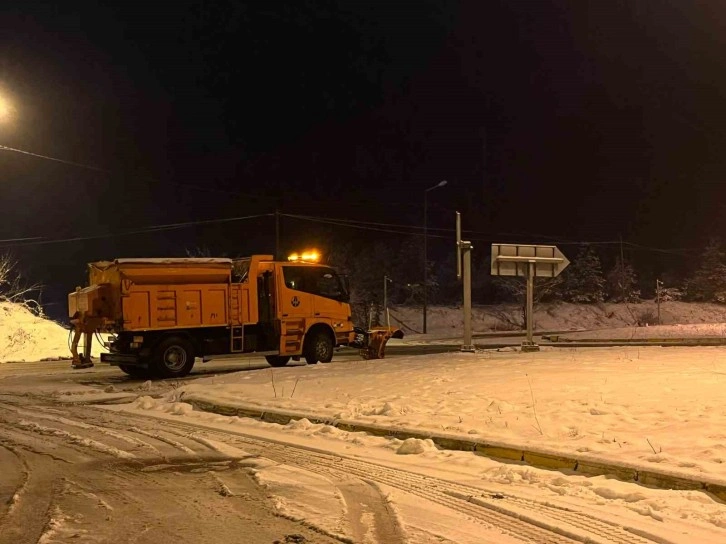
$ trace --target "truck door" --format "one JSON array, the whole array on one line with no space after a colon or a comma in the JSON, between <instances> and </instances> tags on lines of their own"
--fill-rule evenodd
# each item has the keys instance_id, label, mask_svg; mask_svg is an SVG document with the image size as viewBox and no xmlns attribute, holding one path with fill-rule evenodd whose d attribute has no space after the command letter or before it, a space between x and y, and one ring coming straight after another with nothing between
<instances>
[{"instance_id":1,"label":"truck door","mask_svg":"<svg viewBox=\"0 0 726 544\"><path fill-rule=\"evenodd\" d=\"M260 274L257 279L259 332L258 339L256 346L257 350L265 350L278 349L279 344L280 330L279 324L276 320L276 293L275 277L272 271L268 270Z\"/></svg>"},{"instance_id":2,"label":"truck door","mask_svg":"<svg viewBox=\"0 0 726 544\"><path fill-rule=\"evenodd\" d=\"M333 269L321 266L319 267L311 267L308 272L309 276L309 280L312 284L311 290L316 296L313 297L313 312L315 317L323 317L335 320L346 322L349 314L348 297L347 293L340 278Z\"/></svg>"},{"instance_id":3,"label":"truck door","mask_svg":"<svg viewBox=\"0 0 726 544\"><path fill-rule=\"evenodd\" d=\"M313 296L309 291L307 284L309 283L307 276L308 267L292 265L285 265L280 267L282 272L279 279L279 315L282 320L289 318L301 318L312 317L313 313L312 302Z\"/></svg>"},{"instance_id":4,"label":"truck door","mask_svg":"<svg viewBox=\"0 0 726 544\"><path fill-rule=\"evenodd\" d=\"M258 277L258 301L259 323L272 323L276 314L273 276L271 271L266 271Z\"/></svg>"}]
</instances>

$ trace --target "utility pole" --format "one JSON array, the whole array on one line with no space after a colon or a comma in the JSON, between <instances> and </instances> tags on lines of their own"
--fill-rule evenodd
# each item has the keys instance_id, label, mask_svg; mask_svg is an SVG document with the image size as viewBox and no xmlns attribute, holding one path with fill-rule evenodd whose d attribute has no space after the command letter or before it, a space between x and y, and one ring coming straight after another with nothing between
<instances>
[{"instance_id":1,"label":"utility pole","mask_svg":"<svg viewBox=\"0 0 726 544\"><path fill-rule=\"evenodd\" d=\"M386 275L384 275L384 279L383 300L384 310L387 311L388 307L387 285L390 281L392 284L392 279L390 278Z\"/></svg>"},{"instance_id":2,"label":"utility pole","mask_svg":"<svg viewBox=\"0 0 726 544\"><path fill-rule=\"evenodd\" d=\"M624 256L622 235L620 235L620 280L621 288L622 292L623 302L627 302L626 295L625 275L624 260Z\"/></svg>"},{"instance_id":3,"label":"utility pole","mask_svg":"<svg viewBox=\"0 0 726 544\"><path fill-rule=\"evenodd\" d=\"M471 314L472 310L471 301L471 251L473 247L470 241L465 241L461 240L461 216L459 212L456 212L457 259L457 279L463 282L464 341L461 347L461 351L474 353L475 349L472 342L472 335ZM463 255L463 271L462 268L462 253Z\"/></svg>"},{"instance_id":4,"label":"utility pole","mask_svg":"<svg viewBox=\"0 0 726 544\"><path fill-rule=\"evenodd\" d=\"M442 180L436 185L429 188L424 191L424 222L423 226L424 246L423 269L423 333L427 334L427 295L428 269L427 226L428 196L428 192L447 185L447 180Z\"/></svg>"},{"instance_id":5,"label":"utility pole","mask_svg":"<svg viewBox=\"0 0 726 544\"><path fill-rule=\"evenodd\" d=\"M384 275L383 303L386 316L387 325L390 330L390 318L388 309L388 305L387 284L390 282L394 281L386 275Z\"/></svg>"},{"instance_id":6,"label":"utility pole","mask_svg":"<svg viewBox=\"0 0 726 544\"><path fill-rule=\"evenodd\" d=\"M275 211L275 260L280 261L280 218L279 207L277 207Z\"/></svg>"},{"instance_id":7,"label":"utility pole","mask_svg":"<svg viewBox=\"0 0 726 544\"><path fill-rule=\"evenodd\" d=\"M660 309L661 301L660 291L663 284L662 280L656 279L656 295L657 311L657 315L658 325L661 325L661 313Z\"/></svg>"}]
</instances>

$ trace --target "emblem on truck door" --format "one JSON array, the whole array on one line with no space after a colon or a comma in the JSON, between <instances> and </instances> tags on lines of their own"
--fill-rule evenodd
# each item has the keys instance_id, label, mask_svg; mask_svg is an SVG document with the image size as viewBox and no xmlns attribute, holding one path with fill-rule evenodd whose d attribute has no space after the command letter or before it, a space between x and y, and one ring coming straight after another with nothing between
<instances>
[{"instance_id":1,"label":"emblem on truck door","mask_svg":"<svg viewBox=\"0 0 726 544\"><path fill-rule=\"evenodd\" d=\"M300 301L298 297L297 296L293 296L291 300L291 303L293 307L297 307L300 305Z\"/></svg>"}]
</instances>

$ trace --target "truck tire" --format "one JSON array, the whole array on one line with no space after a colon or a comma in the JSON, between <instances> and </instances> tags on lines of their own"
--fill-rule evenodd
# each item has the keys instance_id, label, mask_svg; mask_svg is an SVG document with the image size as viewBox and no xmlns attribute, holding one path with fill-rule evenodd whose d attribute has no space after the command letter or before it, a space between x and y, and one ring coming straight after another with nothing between
<instances>
[{"instance_id":1,"label":"truck tire","mask_svg":"<svg viewBox=\"0 0 726 544\"><path fill-rule=\"evenodd\" d=\"M288 356L271 355L265 357L268 364L274 367L281 367L286 366L290 359L290 357Z\"/></svg>"},{"instance_id":2,"label":"truck tire","mask_svg":"<svg viewBox=\"0 0 726 544\"><path fill-rule=\"evenodd\" d=\"M120 370L121 370L132 378L136 378L143 379L148 377L149 373L148 369L141 367L133 365L119 365Z\"/></svg>"},{"instance_id":3,"label":"truck tire","mask_svg":"<svg viewBox=\"0 0 726 544\"><path fill-rule=\"evenodd\" d=\"M169 337L164 340L155 348L152 360L152 367L156 375L162 378L178 378L188 375L194 364L194 351L193 346L190 341L182 337Z\"/></svg>"},{"instance_id":4,"label":"truck tire","mask_svg":"<svg viewBox=\"0 0 726 544\"><path fill-rule=\"evenodd\" d=\"M326 363L331 361L333 356L333 344L332 340L328 334L322 331L312 333L314 334L306 339L304 349L304 358L308 364L315 364L320 361L321 362Z\"/></svg>"}]
</instances>

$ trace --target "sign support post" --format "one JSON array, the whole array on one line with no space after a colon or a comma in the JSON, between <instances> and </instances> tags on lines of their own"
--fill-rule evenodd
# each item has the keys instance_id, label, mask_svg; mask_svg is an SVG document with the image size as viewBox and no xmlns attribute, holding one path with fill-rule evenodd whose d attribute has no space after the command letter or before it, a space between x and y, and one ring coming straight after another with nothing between
<instances>
[{"instance_id":1,"label":"sign support post","mask_svg":"<svg viewBox=\"0 0 726 544\"><path fill-rule=\"evenodd\" d=\"M534 277L556 277L569 265L569 261L556 246L504 244L492 244L491 274L502 276L522 276L526 278L526 339L522 344L522 351L539 351L539 346L533 341L534 313Z\"/></svg>"},{"instance_id":2,"label":"sign support post","mask_svg":"<svg viewBox=\"0 0 726 544\"><path fill-rule=\"evenodd\" d=\"M527 337L526 344L522 344L523 351L538 351L539 347L533 342L533 327L534 285L535 265L533 262L529 262L527 267L526 290L526 317Z\"/></svg>"}]
</instances>

